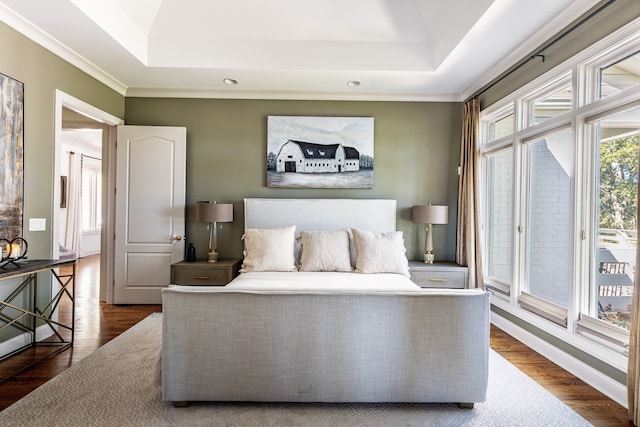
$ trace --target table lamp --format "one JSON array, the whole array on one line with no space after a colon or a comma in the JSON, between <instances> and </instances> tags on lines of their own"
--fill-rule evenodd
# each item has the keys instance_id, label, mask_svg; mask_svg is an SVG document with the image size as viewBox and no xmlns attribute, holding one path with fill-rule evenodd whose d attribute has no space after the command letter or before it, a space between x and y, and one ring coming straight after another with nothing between
<instances>
[{"instance_id":1,"label":"table lamp","mask_svg":"<svg viewBox=\"0 0 640 427\"><path fill-rule=\"evenodd\" d=\"M424 262L430 264L434 262L432 231L433 224L448 224L448 206L430 205L425 206L413 206L412 211L412 222L420 224L426 224L426 232L425 245Z\"/></svg>"},{"instance_id":2,"label":"table lamp","mask_svg":"<svg viewBox=\"0 0 640 427\"><path fill-rule=\"evenodd\" d=\"M210 233L209 238L208 262L213 263L218 262L217 241L217 222L233 222L233 204L218 204L214 201L213 203L206 201L208 202L198 202L196 205L196 220L199 222L204 222L208 223Z\"/></svg>"}]
</instances>

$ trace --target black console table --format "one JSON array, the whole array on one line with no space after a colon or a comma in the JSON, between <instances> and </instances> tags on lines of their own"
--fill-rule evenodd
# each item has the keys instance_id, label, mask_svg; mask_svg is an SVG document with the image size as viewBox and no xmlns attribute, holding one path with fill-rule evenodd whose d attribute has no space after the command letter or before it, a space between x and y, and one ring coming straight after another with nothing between
<instances>
[{"instance_id":1,"label":"black console table","mask_svg":"<svg viewBox=\"0 0 640 427\"><path fill-rule=\"evenodd\" d=\"M39 356L34 360L0 379L0 383L32 366L45 358L58 353L72 346L74 337L75 315L75 282L76 260L22 260L16 264L8 264L0 269L0 281L13 278L17 279L13 289L2 293L8 296L0 300L0 332L11 329L20 331L26 335L28 340L27 344L1 357L0 362L28 348L39 346L52 346L54 350ZM50 271L52 277L57 281L57 286L52 286L51 297L43 301L38 301L38 273ZM70 302L71 308L71 314L68 322L58 319L60 305L67 297ZM71 274L61 274L58 268L71 266ZM45 328L40 334L48 335L45 339L38 339L38 328ZM6 287L6 282L1 282L0 288ZM29 302L21 304L20 300Z\"/></svg>"}]
</instances>

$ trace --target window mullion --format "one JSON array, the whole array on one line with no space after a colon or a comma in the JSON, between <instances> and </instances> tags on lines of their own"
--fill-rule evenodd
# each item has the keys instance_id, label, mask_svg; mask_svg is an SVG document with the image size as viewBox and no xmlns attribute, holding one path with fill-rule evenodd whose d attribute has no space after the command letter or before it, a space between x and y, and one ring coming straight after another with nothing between
<instances>
[{"instance_id":1,"label":"window mullion","mask_svg":"<svg viewBox=\"0 0 640 427\"><path fill-rule=\"evenodd\" d=\"M526 187L528 180L527 153L520 141L514 144L514 188L513 217L514 229L513 233L514 245L514 257L513 280L511 299L512 304L516 305L518 296L523 289L526 289L526 244L525 236L526 224L526 215L528 200Z\"/></svg>"}]
</instances>

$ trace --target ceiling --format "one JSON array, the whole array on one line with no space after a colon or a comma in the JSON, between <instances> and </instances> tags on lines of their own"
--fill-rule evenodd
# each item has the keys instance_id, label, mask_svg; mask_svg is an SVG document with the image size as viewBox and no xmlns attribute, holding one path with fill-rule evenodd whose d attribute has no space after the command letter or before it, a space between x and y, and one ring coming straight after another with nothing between
<instances>
[{"instance_id":1,"label":"ceiling","mask_svg":"<svg viewBox=\"0 0 640 427\"><path fill-rule=\"evenodd\" d=\"M441 101L462 101L598 2L589 0L232 0L0 0L0 19L14 28L126 96L212 97L229 98ZM238 84L225 84L224 79L231 79Z\"/></svg>"}]
</instances>

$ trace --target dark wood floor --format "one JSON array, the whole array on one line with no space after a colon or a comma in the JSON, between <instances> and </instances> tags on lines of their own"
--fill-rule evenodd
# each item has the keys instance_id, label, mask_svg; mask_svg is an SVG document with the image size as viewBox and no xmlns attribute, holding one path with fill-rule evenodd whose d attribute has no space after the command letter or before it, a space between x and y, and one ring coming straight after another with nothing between
<instances>
[{"instance_id":1,"label":"dark wood floor","mask_svg":"<svg viewBox=\"0 0 640 427\"><path fill-rule=\"evenodd\" d=\"M152 313L161 311L161 305L143 305L117 306L104 304L99 301L99 259L95 256L81 259L78 264L76 292L76 324L75 341L73 347L43 361L26 371L0 384L0 411L66 369ZM590 422L596 426L633 426L628 420L627 410L602 394L497 328L492 326L491 331L491 347L498 353L528 375ZM28 350L0 364L0 374L16 367L34 355Z\"/></svg>"}]
</instances>

